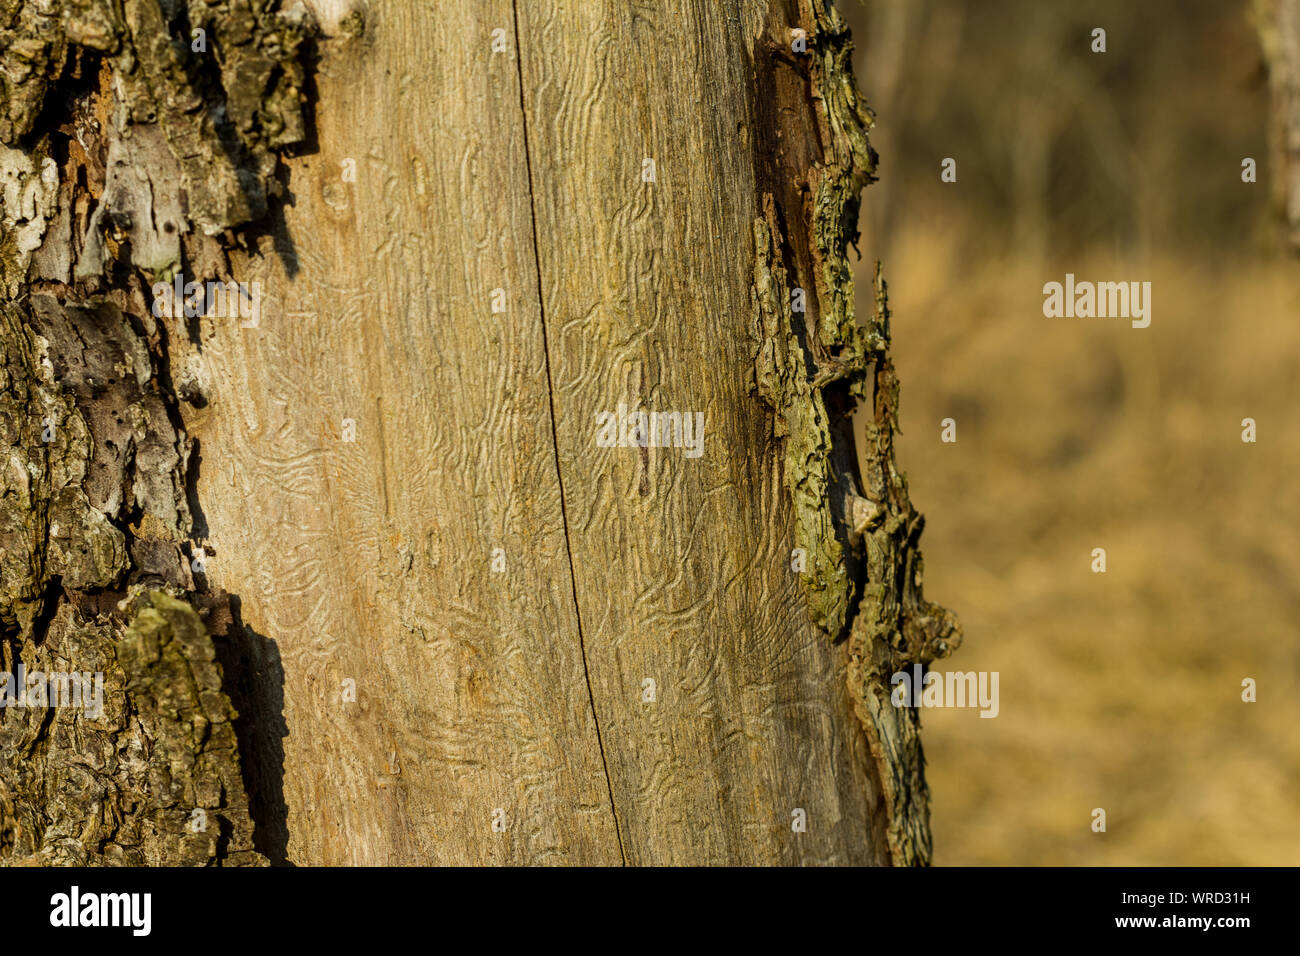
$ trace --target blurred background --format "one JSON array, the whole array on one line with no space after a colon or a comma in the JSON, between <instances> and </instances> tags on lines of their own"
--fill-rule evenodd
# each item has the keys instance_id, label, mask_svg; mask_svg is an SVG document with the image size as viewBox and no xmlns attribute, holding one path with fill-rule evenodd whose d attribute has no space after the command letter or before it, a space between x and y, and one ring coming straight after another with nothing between
<instances>
[{"instance_id":1,"label":"blurred background","mask_svg":"<svg viewBox=\"0 0 1300 956\"><path fill-rule=\"evenodd\" d=\"M902 386L901 460L916 507L925 514L926 596L958 612L967 638L944 669L999 671L1001 713L982 720L976 710L933 710L923 713L936 864L1259 865L1300 863L1300 443L1300 260L1286 249L1273 195L1267 75L1250 3L1231 0L1101 0L1087 4L1030 0L840 0L855 33L859 82L875 112L880 181L864 192L859 284L868 289L872 260L883 260L893 311L894 356ZM1152 281L1152 325L1134 330L1125 319L1044 318L1042 286L1069 273L1084 281ZM1242 679L1258 681L1258 703L1242 703ZM940 421L957 421L957 443L940 442ZM1106 548L1107 573L1092 574L1092 549ZM1256 419L1258 443L1243 444L1241 420ZM1258 161L1258 183L1241 182L1245 157ZM941 162L956 159L957 182L941 182ZM1107 52L1090 51L1095 27L1106 29ZM1107 832L1092 832L1092 810L1106 810Z\"/></svg>"}]
</instances>

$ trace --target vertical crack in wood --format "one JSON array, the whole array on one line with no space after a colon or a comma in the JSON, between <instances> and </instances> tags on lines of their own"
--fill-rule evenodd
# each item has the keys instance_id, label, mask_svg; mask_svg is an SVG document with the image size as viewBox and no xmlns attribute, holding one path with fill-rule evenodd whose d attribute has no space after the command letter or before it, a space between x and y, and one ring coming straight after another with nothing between
<instances>
[{"instance_id":1,"label":"vertical crack in wood","mask_svg":"<svg viewBox=\"0 0 1300 956\"><path fill-rule=\"evenodd\" d=\"M520 40L517 0L512 0L512 10L521 116L529 192L530 215L539 313L541 324L552 440L570 582L586 686L599 751L621 860L625 866L627 861L605 749L591 681L578 595L560 455L550 354L546 322L538 236L535 197L522 60L523 50Z\"/></svg>"}]
</instances>

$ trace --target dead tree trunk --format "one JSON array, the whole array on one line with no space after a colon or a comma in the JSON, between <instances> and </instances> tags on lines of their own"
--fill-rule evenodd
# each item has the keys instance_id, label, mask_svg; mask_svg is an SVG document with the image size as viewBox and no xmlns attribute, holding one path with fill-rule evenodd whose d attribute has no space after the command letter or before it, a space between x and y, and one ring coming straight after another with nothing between
<instances>
[{"instance_id":1,"label":"dead tree trunk","mask_svg":"<svg viewBox=\"0 0 1300 956\"><path fill-rule=\"evenodd\" d=\"M753 0L693 6L493 0L422 4L315 0L310 16L256 0L193 3L167 15L154 0L65 0L58 14L15 0L0 42L4 255L0 612L6 668L105 672L105 716L53 706L0 710L0 860L234 863L927 863L931 844L916 712L890 706L890 673L947 654L960 639L953 617L921 597L920 527L893 459L897 401L883 279L857 315L850 257L862 188L873 178L869 112L852 78L850 35L829 0ZM245 285L185 314L187 281ZM875 410L864 435L851 428L857 403Z\"/></svg>"},{"instance_id":2,"label":"dead tree trunk","mask_svg":"<svg viewBox=\"0 0 1300 956\"><path fill-rule=\"evenodd\" d=\"M1255 0L1254 11L1256 24L1268 69L1270 100L1270 149L1275 201L1288 226L1290 241L1296 251L1300 251L1300 0Z\"/></svg>"}]
</instances>

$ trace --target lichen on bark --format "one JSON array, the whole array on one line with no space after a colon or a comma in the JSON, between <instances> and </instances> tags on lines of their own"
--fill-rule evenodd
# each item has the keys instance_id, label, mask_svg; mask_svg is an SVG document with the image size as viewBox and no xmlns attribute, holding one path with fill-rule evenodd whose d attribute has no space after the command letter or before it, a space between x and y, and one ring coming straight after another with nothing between
<instances>
[{"instance_id":1,"label":"lichen on bark","mask_svg":"<svg viewBox=\"0 0 1300 956\"><path fill-rule=\"evenodd\" d=\"M890 676L916 664L926 667L955 650L961 642L961 631L955 615L923 598L923 559L918 545L925 521L911 503L905 479L896 466L893 443L898 427L898 382L887 350L890 340L887 292L881 269L877 263L872 327L885 347L873 359L871 412L865 430L863 477L867 503L855 526L865 558L864 591L849 633L848 687L876 760L889 811L888 836L892 856L899 865L927 864L931 857L928 802L918 711L911 705L896 707L891 700Z\"/></svg>"},{"instance_id":2,"label":"lichen on bark","mask_svg":"<svg viewBox=\"0 0 1300 956\"><path fill-rule=\"evenodd\" d=\"M773 436L784 441L784 480L792 500L795 542L807 561L801 577L811 618L833 639L848 638L848 692L865 732L885 794L888 848L896 865L918 865L930 861L928 801L917 711L891 704L889 676L913 664L927 665L956 649L962 635L954 614L924 600L919 538L924 522L912 505L894 456L893 437L898 428L898 387L889 353L889 313L884 280L877 262L875 309L864 324L855 315L853 269L848 253L856 238L861 190L875 178L876 156L867 136L874 119L855 83L850 33L830 0L800 0L801 24L807 35L807 58L788 58L784 37L773 43L755 69L773 71L792 61L802 73L813 114L803 129L788 119L797 109L775 110L781 128L767 131L785 161L767 175L772 187L754 224L755 259L753 292L754 334L759 344L754 379L757 393L774 411ZM860 402L870 407L859 468L859 438L852 429L852 414ZM805 297L806 313L793 310L794 275L815 291ZM783 82L772 79L765 86L780 91ZM802 135L809 144L791 146ZM789 157L806 157L806 166Z\"/></svg>"},{"instance_id":3,"label":"lichen on bark","mask_svg":"<svg viewBox=\"0 0 1300 956\"><path fill-rule=\"evenodd\" d=\"M784 439L784 478L794 511L795 545L802 552L804 589L811 616L826 632L839 637L848 619L850 602L856 594L855 581L850 575L844 547L829 504L836 481L831 460L831 430L822 391L806 370L807 355L793 328L786 269L774 252L781 242L772 202L767 203L767 216L754 220L754 240L756 248L753 292L756 335L762 345L754 368L758 393L775 411L773 437Z\"/></svg>"},{"instance_id":4,"label":"lichen on bark","mask_svg":"<svg viewBox=\"0 0 1300 956\"><path fill-rule=\"evenodd\" d=\"M255 851L233 724L236 714L222 688L223 676L212 641L194 606L166 591L135 588L112 612L89 619L70 604L61 604L39 643L22 649L26 675L74 672L103 675L102 712L86 707L8 707L0 732L0 865L245 865L265 862ZM11 643L4 664L12 673L16 664Z\"/></svg>"},{"instance_id":5,"label":"lichen on bark","mask_svg":"<svg viewBox=\"0 0 1300 956\"><path fill-rule=\"evenodd\" d=\"M305 79L300 51L311 26L305 11L282 13L276 0L196 0L163 4L153 0L0 0L0 142L13 145L34 132L49 93L73 59L90 51L103 57L114 79L113 127L124 134L132 128L160 128L178 165L189 219L210 235L265 216L268 192L275 192L276 148L300 142L306 133L303 108Z\"/></svg>"},{"instance_id":6,"label":"lichen on bark","mask_svg":"<svg viewBox=\"0 0 1300 956\"><path fill-rule=\"evenodd\" d=\"M209 590L192 566L191 452L179 403L202 401L199 392L171 381L176 349L190 346L182 321L153 315L150 285L184 271L189 279L221 281L231 272L227 254L265 220L281 187L279 153L306 136L304 47L313 26L299 3L285 8L276 0L0 0L0 461L0 682L20 673L103 673L104 713L51 705L0 708L0 863L264 864L255 849L231 703L207 621L233 621L225 594Z\"/></svg>"}]
</instances>

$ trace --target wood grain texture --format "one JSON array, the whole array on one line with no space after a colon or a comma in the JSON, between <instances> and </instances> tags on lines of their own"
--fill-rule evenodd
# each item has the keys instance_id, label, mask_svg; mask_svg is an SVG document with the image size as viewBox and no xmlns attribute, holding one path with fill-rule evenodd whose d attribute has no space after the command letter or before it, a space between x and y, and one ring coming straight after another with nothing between
<instances>
[{"instance_id":1,"label":"wood grain texture","mask_svg":"<svg viewBox=\"0 0 1300 956\"><path fill-rule=\"evenodd\" d=\"M371 3L362 36L341 33L321 45L315 119L319 151L290 162L292 199L281 228L236 266L241 281L261 280L268 292L258 328L204 319L201 346L185 356L209 402L185 421L198 446L198 486L213 583L240 597L243 623L264 637L258 668L259 778L283 781L269 808L287 842L280 857L301 863L889 863L879 776L845 684L849 651L814 624L791 561L795 527L771 413L754 393L754 219L762 215L784 111L815 108L784 91L774 110L771 53L808 14L785 0L667 2L460 0L441 4ZM704 414L704 455L694 459L671 447L600 447L597 414L627 408ZM342 683L356 680L357 703L342 702ZM800 144L781 163L812 162ZM493 573L493 548L504 549L505 573ZM494 808L505 810L505 832L491 829ZM356 443L344 441L343 419L355 421ZM643 182L644 159L655 160L655 182ZM505 311L491 310L495 288L504 289ZM356 160L355 183L342 178L345 160Z\"/></svg>"}]
</instances>

